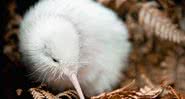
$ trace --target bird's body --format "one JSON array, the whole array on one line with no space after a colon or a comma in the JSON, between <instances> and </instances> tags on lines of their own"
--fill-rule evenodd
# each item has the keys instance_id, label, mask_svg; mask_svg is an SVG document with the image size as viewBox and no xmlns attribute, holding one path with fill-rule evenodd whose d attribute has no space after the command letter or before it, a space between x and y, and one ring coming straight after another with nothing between
<instances>
[{"instance_id":1,"label":"bird's body","mask_svg":"<svg viewBox=\"0 0 185 99\"><path fill-rule=\"evenodd\" d=\"M20 50L23 56L23 59L31 66L29 66L37 76L39 80L47 82L54 88L60 90L73 86L69 79L65 78L65 75L70 76L74 72L77 76L77 77L82 89L86 96L91 96L99 93L104 91L111 90L112 86L116 85L120 78L121 72L125 67L128 54L130 50L130 44L127 39L128 37L127 30L125 26L117 17L112 11L95 2L91 0L42 0L27 12L21 25L20 38ZM77 87L74 88L78 89Z\"/></svg>"}]
</instances>

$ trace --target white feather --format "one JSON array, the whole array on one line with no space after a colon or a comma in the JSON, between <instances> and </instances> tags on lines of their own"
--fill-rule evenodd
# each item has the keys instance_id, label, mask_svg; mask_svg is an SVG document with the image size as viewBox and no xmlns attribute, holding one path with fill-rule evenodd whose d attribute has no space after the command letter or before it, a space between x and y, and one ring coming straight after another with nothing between
<instances>
[{"instance_id":1,"label":"white feather","mask_svg":"<svg viewBox=\"0 0 185 99\"><path fill-rule=\"evenodd\" d=\"M125 26L112 11L93 1L89 0L42 0L31 8L25 16L23 21L21 25L21 29L19 37L20 39L20 50L23 56L23 59L28 63L31 68L39 76L38 78L39 80L48 82L51 86L57 89L62 90L72 86L71 82L67 79L63 78L64 69L67 69L71 71L76 71L78 74L78 79L81 86L86 96L91 96L97 94L101 92L110 90L119 81L121 72L125 67L128 54L130 50L130 44L127 39L128 39L128 35L127 30ZM59 60L59 62L53 62L52 58Z\"/></svg>"}]
</instances>

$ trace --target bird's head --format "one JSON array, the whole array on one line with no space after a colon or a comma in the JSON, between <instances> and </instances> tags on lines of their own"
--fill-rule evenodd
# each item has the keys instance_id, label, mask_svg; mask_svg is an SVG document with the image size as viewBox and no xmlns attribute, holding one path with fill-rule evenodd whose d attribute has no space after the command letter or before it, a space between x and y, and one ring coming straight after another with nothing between
<instances>
[{"instance_id":1,"label":"bird's head","mask_svg":"<svg viewBox=\"0 0 185 99\"><path fill-rule=\"evenodd\" d=\"M73 25L68 21L62 18L54 17L56 18L47 18L47 20L43 18L42 18L38 21L33 21L36 23L32 24L23 23L21 27L20 40L20 48L23 55L23 58L26 59L26 62L30 62L33 69L36 73L40 75L39 79L43 80L47 80L45 81L48 82L54 80L63 79L63 76L67 76L71 81L75 87L82 99L83 97L82 92L79 83L77 79L77 76L78 70L81 66L79 62L79 56L80 58L79 51L79 36Z\"/></svg>"}]
</instances>

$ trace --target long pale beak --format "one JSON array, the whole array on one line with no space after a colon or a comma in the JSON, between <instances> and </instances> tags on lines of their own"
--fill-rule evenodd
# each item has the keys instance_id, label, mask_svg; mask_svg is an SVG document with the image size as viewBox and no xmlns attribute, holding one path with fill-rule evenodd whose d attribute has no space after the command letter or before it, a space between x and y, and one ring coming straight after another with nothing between
<instances>
[{"instance_id":1,"label":"long pale beak","mask_svg":"<svg viewBox=\"0 0 185 99\"><path fill-rule=\"evenodd\" d=\"M79 95L80 99L85 99L81 88L76 75L75 73L71 73L73 74L69 75L69 78L76 90Z\"/></svg>"},{"instance_id":2,"label":"long pale beak","mask_svg":"<svg viewBox=\"0 0 185 99\"><path fill-rule=\"evenodd\" d=\"M66 68L63 68L64 73L69 79L72 83L76 90L80 98L81 99L85 99L85 97L84 96L81 88L79 82L77 78L77 74L78 73L72 72L76 70L71 70L70 68L70 70Z\"/></svg>"}]
</instances>

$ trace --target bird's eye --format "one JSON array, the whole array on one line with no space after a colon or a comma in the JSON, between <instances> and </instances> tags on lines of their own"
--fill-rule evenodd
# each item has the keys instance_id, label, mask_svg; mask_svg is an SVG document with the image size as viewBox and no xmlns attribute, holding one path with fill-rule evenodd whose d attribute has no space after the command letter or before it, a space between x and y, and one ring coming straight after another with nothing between
<instances>
[{"instance_id":1,"label":"bird's eye","mask_svg":"<svg viewBox=\"0 0 185 99\"><path fill-rule=\"evenodd\" d=\"M53 58L52 59L53 61L58 63L59 61L57 59Z\"/></svg>"}]
</instances>

